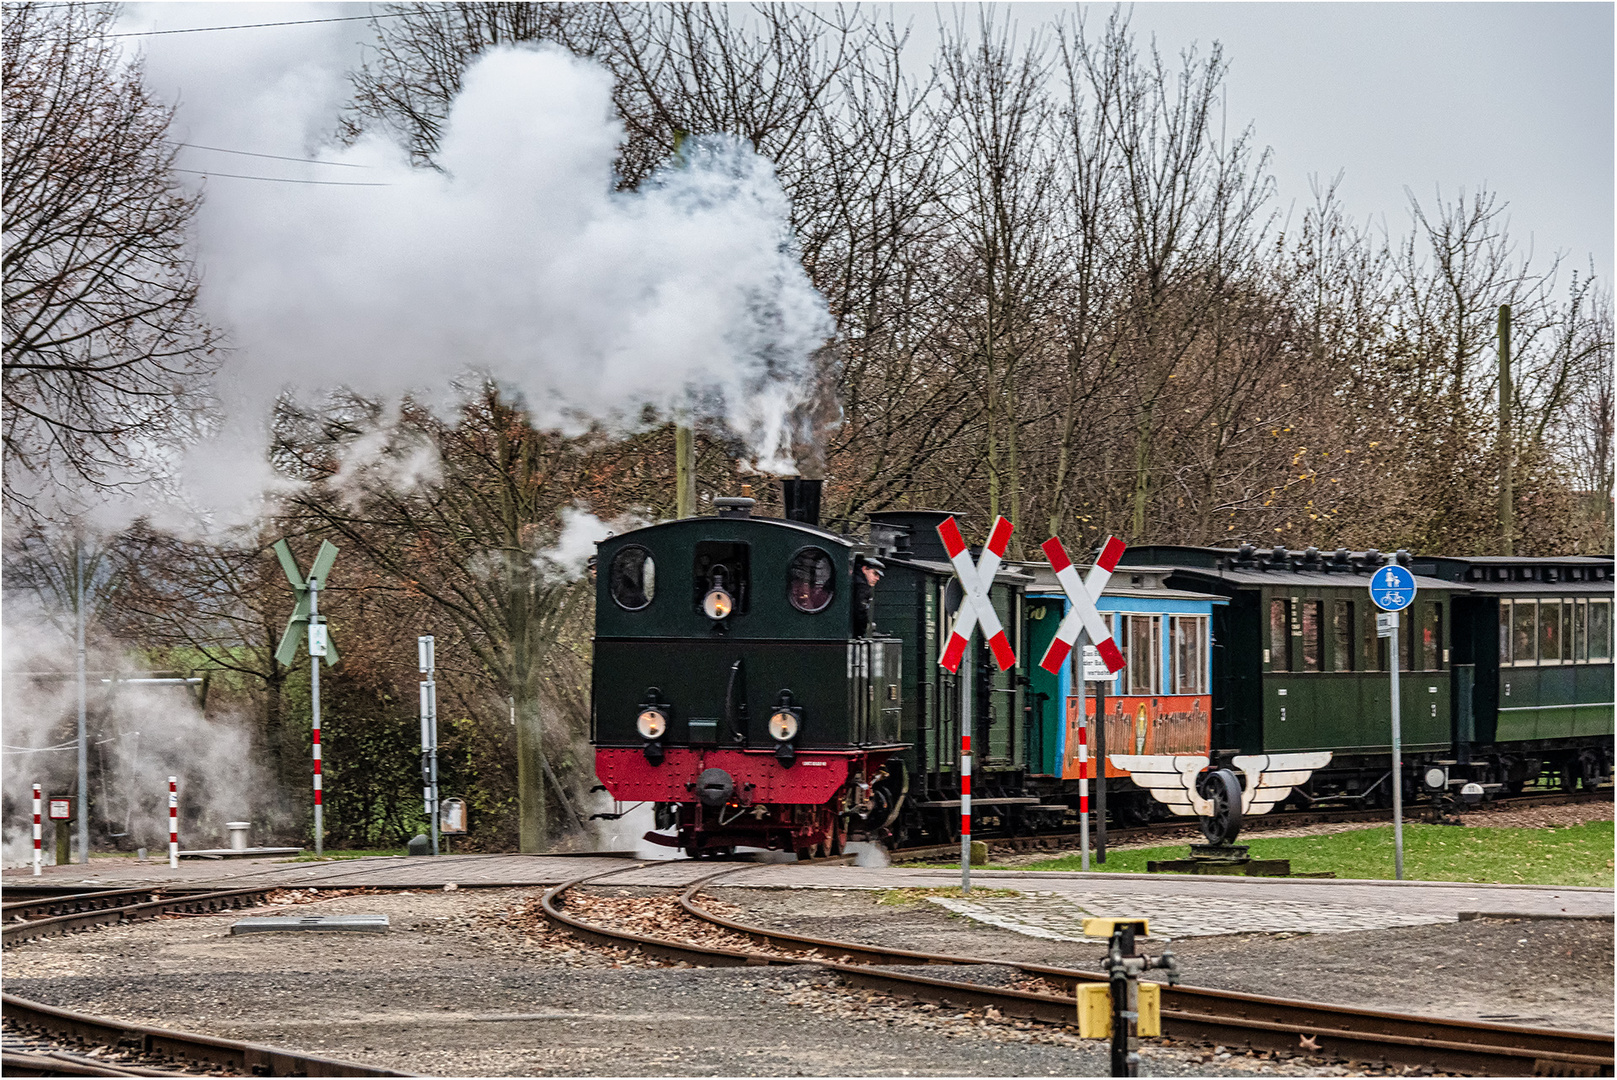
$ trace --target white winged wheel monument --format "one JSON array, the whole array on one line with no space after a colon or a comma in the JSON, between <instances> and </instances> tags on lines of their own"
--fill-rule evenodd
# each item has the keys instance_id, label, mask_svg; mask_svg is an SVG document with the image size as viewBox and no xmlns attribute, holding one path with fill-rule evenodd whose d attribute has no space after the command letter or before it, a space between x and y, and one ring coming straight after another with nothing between
<instances>
[{"instance_id":1,"label":"white winged wheel monument","mask_svg":"<svg viewBox=\"0 0 1617 1080\"><path fill-rule=\"evenodd\" d=\"M1107 755L1112 765L1130 772L1130 778L1178 816L1197 816L1204 836L1211 845L1231 845L1241 830L1243 817L1263 815L1332 759L1331 751L1235 756L1229 759L1234 768L1207 769L1212 760L1206 755Z\"/></svg>"}]
</instances>

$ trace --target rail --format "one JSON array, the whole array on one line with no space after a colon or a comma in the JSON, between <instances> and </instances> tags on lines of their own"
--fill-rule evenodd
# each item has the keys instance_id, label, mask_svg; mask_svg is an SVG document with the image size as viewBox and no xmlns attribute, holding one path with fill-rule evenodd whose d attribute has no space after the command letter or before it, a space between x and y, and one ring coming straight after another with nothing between
<instances>
[{"instance_id":1,"label":"rail","mask_svg":"<svg viewBox=\"0 0 1617 1080\"><path fill-rule=\"evenodd\" d=\"M1165 987L1162 1012L1165 1035L1187 1040L1296 1051L1306 1038L1313 1053L1359 1061L1487 1075L1613 1075L1613 1038L1608 1035L1418 1016L1188 986ZM783 933L718 916L697 904L694 898L714 880L746 868L734 867L704 876L686 887L679 901L687 914L766 946L767 951L710 946L619 930L580 919L565 910L566 891L634 868L576 877L545 892L540 905L548 918L586 940L621 947L627 943L650 955L709 966L818 964L852 983L899 996L957 1007L993 1007L1003 1015L1064 1026L1076 1022L1076 1002L1070 991L1081 982L1101 980L1099 973L973 957L935 954ZM1058 995L935 978L894 968L937 965L993 965L1050 981L1070 992Z\"/></svg>"},{"instance_id":2,"label":"rail","mask_svg":"<svg viewBox=\"0 0 1617 1080\"><path fill-rule=\"evenodd\" d=\"M126 1049L144 1057L184 1063L211 1071L226 1070L232 1075L286 1077L403 1076L414 1075L303 1053L283 1048L131 1023L55 1007L8 994L0 994L0 1016L22 1030L41 1032L69 1041ZM174 1075L161 1071L112 1063L89 1066L51 1055L6 1052L5 1075ZM53 1069L49 1072L26 1072L28 1067ZM107 1071L82 1071L100 1066Z\"/></svg>"},{"instance_id":3,"label":"rail","mask_svg":"<svg viewBox=\"0 0 1617 1080\"><path fill-rule=\"evenodd\" d=\"M254 887L160 896L150 900L111 906L97 906L98 894L92 893L31 903L24 902L8 906L7 918L24 918L20 922L8 922L0 932L0 946L7 947L26 941L101 925L152 918L172 912L209 912L255 905L267 894L282 887L276 884ZM78 908L64 914L28 919L23 914L23 910L39 910L63 906ZM152 895L160 890L146 889L116 890L113 899L122 899L127 895Z\"/></svg>"}]
</instances>

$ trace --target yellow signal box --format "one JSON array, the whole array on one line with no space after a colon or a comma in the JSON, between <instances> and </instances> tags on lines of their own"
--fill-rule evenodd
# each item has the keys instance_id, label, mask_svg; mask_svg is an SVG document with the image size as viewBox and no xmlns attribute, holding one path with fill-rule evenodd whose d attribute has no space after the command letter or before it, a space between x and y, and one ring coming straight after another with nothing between
<instances>
[{"instance_id":1,"label":"yellow signal box","mask_svg":"<svg viewBox=\"0 0 1617 1080\"><path fill-rule=\"evenodd\" d=\"M1150 933L1148 920L1143 918L1110 917L1100 918L1091 917L1083 919L1082 932L1087 937L1110 938L1118 926L1134 925L1136 936L1147 937Z\"/></svg>"},{"instance_id":2,"label":"yellow signal box","mask_svg":"<svg viewBox=\"0 0 1617 1080\"><path fill-rule=\"evenodd\" d=\"M1077 1007L1079 1034L1082 1038L1104 1039L1111 1037L1112 1002L1109 982L1083 983L1077 987ZM1141 980L1138 984L1138 1018L1135 1032L1142 1037L1161 1037L1161 984ZM1090 933L1086 922L1085 933ZM1089 920L1097 922L1106 920Z\"/></svg>"}]
</instances>

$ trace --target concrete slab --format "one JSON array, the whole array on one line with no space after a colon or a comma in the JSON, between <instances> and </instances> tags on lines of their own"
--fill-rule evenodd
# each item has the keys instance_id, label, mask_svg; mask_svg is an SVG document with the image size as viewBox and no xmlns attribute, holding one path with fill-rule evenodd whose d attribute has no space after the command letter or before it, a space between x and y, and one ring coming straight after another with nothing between
<instances>
[{"instance_id":1,"label":"concrete slab","mask_svg":"<svg viewBox=\"0 0 1617 1080\"><path fill-rule=\"evenodd\" d=\"M274 857L295 857L302 853L304 849L297 847L260 847L237 849L233 848L181 850L177 853L179 859L244 859Z\"/></svg>"},{"instance_id":2,"label":"concrete slab","mask_svg":"<svg viewBox=\"0 0 1617 1080\"><path fill-rule=\"evenodd\" d=\"M321 932L386 933L390 929L389 918L386 914L349 914L339 915L255 917L239 920L231 925L231 935L277 932Z\"/></svg>"}]
</instances>

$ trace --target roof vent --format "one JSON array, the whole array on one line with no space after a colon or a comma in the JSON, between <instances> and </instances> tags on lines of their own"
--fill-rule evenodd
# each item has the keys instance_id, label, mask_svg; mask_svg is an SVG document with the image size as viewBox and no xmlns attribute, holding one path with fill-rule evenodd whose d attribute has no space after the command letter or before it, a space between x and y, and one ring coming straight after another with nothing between
<instances>
[{"instance_id":1,"label":"roof vent","mask_svg":"<svg viewBox=\"0 0 1617 1080\"><path fill-rule=\"evenodd\" d=\"M715 497L712 504L716 507L719 517L730 518L748 518L755 503L755 499L744 497Z\"/></svg>"}]
</instances>

